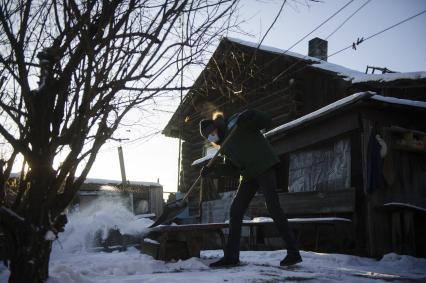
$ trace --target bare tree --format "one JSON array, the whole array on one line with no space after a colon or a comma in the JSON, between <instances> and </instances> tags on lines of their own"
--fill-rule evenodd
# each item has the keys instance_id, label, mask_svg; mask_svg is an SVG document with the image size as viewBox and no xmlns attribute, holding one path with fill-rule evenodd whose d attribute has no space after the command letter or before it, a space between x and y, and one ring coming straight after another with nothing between
<instances>
[{"instance_id":1,"label":"bare tree","mask_svg":"<svg viewBox=\"0 0 426 283\"><path fill-rule=\"evenodd\" d=\"M102 145L113 136L123 119L130 110L165 91L179 89L177 82L178 74L190 65L202 62L204 51L226 30L231 26L237 0L86 0L0 0L0 136L10 147L10 152L2 161L0 173L0 226L7 240L10 275L9 282L44 282L48 277L48 267L52 241L66 224L66 217L62 214L84 181ZM30 170L22 177L17 193L12 202L5 199L4 188L16 156L22 155ZM63 158L58 160L59 152Z\"/></svg>"}]
</instances>

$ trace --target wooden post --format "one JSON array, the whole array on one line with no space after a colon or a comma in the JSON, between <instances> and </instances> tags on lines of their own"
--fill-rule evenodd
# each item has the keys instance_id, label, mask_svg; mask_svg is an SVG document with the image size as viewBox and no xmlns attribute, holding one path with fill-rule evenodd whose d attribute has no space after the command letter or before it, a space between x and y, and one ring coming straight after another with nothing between
<instances>
[{"instance_id":1,"label":"wooden post","mask_svg":"<svg viewBox=\"0 0 426 283\"><path fill-rule=\"evenodd\" d=\"M126 177L124 161L122 147L120 146L118 147L118 151L120 166L122 181L122 183L125 184L126 182Z\"/></svg>"},{"instance_id":2,"label":"wooden post","mask_svg":"<svg viewBox=\"0 0 426 283\"><path fill-rule=\"evenodd\" d=\"M118 150L119 160L121 173L122 181L123 188L126 188L127 186L126 174L125 169L123 153L122 147L120 146L119 145ZM129 192L129 195L131 212L134 214L133 196L133 192Z\"/></svg>"},{"instance_id":3,"label":"wooden post","mask_svg":"<svg viewBox=\"0 0 426 283\"><path fill-rule=\"evenodd\" d=\"M402 212L403 222L403 238L404 242L403 249L403 253L409 255L416 256L416 244L415 237L414 218L413 214L414 215L413 211L405 210Z\"/></svg>"},{"instance_id":4,"label":"wooden post","mask_svg":"<svg viewBox=\"0 0 426 283\"><path fill-rule=\"evenodd\" d=\"M402 247L401 242L402 244L401 221L400 211L396 211L392 213L392 251L401 254L402 252Z\"/></svg>"}]
</instances>

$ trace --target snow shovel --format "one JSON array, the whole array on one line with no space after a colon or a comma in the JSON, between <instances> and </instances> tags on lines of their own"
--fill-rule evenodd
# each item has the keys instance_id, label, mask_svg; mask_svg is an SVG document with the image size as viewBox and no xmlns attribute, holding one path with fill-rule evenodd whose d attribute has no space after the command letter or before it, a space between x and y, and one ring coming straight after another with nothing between
<instances>
[{"instance_id":1,"label":"snow shovel","mask_svg":"<svg viewBox=\"0 0 426 283\"><path fill-rule=\"evenodd\" d=\"M163 212L160 216L149 228L155 227L161 224L167 224L170 222L186 208L188 204L188 197L196 186L200 179L201 179L201 175L199 175L182 199L171 202L165 205ZM225 139L222 144L220 148L210 160L206 166L211 167L216 160L219 155L224 147L235 132L237 128L237 125L235 125L229 134Z\"/></svg>"}]
</instances>

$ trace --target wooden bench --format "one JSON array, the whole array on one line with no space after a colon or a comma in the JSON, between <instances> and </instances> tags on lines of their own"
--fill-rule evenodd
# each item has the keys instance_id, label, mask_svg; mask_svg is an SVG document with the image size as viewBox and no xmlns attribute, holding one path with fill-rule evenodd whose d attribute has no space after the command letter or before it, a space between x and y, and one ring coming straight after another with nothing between
<instances>
[{"instance_id":1,"label":"wooden bench","mask_svg":"<svg viewBox=\"0 0 426 283\"><path fill-rule=\"evenodd\" d=\"M186 259L192 257L199 257L202 246L202 239L203 233L215 233L220 239L223 246L225 243L225 238L222 229L227 228L230 226L226 223L210 223L206 224L191 224L181 225L159 226L152 228L146 236L141 242L141 251L152 256L157 260Z\"/></svg>"},{"instance_id":2,"label":"wooden bench","mask_svg":"<svg viewBox=\"0 0 426 283\"><path fill-rule=\"evenodd\" d=\"M352 221L351 217L342 217L338 215L350 215L354 212L355 202L355 193L354 189L347 189L338 191L322 192L284 193L279 194L281 205L284 210L289 217L289 221L294 228L310 225L314 227L315 239L315 251L319 246L321 238L321 228L326 226L331 227L336 235L341 234L342 226L352 225ZM218 236L223 248L225 244L225 238L222 230L230 227L227 223L219 223L210 223L164 226L159 226L152 229L147 236L141 243L141 250L159 260L183 259L200 255L204 233L214 234ZM249 231L249 238L248 249L255 249L259 246L258 235L268 230L273 230L277 233L275 225L272 221L255 222L251 221L243 221L243 227L248 227ZM250 205L246 215L252 217L268 215L264 202L263 196L255 196ZM203 214L216 215L223 215L225 209L229 209L229 205L223 203L229 200L217 200L211 203L207 206L203 206L203 210L207 208L211 211L203 211ZM300 237L300 233L296 233L296 237ZM338 244L341 245L342 241L337 240Z\"/></svg>"},{"instance_id":3,"label":"wooden bench","mask_svg":"<svg viewBox=\"0 0 426 283\"><path fill-rule=\"evenodd\" d=\"M308 226L312 227L315 235L314 243L314 250L319 250L322 237L323 228L328 227L332 229L334 234L337 235L343 236L344 231L348 229L352 224L352 220L348 218L338 217L311 217L307 218L289 218L288 220L292 229L295 233L296 239L300 243L301 232L300 231ZM278 232L272 219L270 221L258 222L244 223L243 226L249 226L249 249L252 250L268 248L264 243L266 238L270 238L275 237L281 239L281 237ZM337 249L343 248L344 244L343 237L332 240L337 244ZM283 248L282 243L280 243L279 248Z\"/></svg>"},{"instance_id":4,"label":"wooden bench","mask_svg":"<svg viewBox=\"0 0 426 283\"><path fill-rule=\"evenodd\" d=\"M159 226L152 229L144 239L142 239L140 247L141 251L152 256L158 260L186 259L192 257L199 257L202 247L203 233L216 234L220 239L223 248L226 242L224 236L223 229L229 228L229 223L208 223L204 224L195 224L164 226ZM331 225L336 228L336 223L341 223L346 224L351 223L351 219L333 217L335 218L292 218L287 220L293 225L315 224L317 228L323 225ZM258 244L256 239L260 229L270 228L275 229L275 225L273 221L253 222L244 221L242 225L249 228L249 250L255 250ZM318 245L319 237L319 229L316 229L316 245Z\"/></svg>"},{"instance_id":5,"label":"wooden bench","mask_svg":"<svg viewBox=\"0 0 426 283\"><path fill-rule=\"evenodd\" d=\"M317 216L318 215L335 215L343 213L353 213L355 208L355 189L351 188L333 191L324 191L320 192L316 191L310 192L299 192L279 193L280 205L288 217L304 217L307 215ZM247 214L251 216L264 215L268 214L264 203L264 199L262 195L256 195L250 205Z\"/></svg>"},{"instance_id":6,"label":"wooden bench","mask_svg":"<svg viewBox=\"0 0 426 283\"><path fill-rule=\"evenodd\" d=\"M331 239L330 244L334 244L336 251L342 250L346 239L350 238L349 232L353 226L352 220L355 212L355 189L349 188L340 190L330 191L297 192L283 193L279 194L280 203L290 222L302 249L324 250L321 246L321 239L328 244L325 238L326 234L326 229L331 228L332 233L336 235L335 239ZM250 205L248 211L248 215L253 218L257 216L268 215L263 196L256 196ZM313 245L304 245L304 241L300 241L309 237L313 238ZM311 226L312 230L306 229L307 226ZM261 229L272 231L266 227ZM302 231L309 231L308 235ZM313 233L311 237L311 230Z\"/></svg>"},{"instance_id":7,"label":"wooden bench","mask_svg":"<svg viewBox=\"0 0 426 283\"><path fill-rule=\"evenodd\" d=\"M335 191L311 192L301 192L293 193L283 192L278 194L282 208L286 214L288 218L294 218L292 226L298 228L304 228L309 225L313 227L312 233L306 229L296 229L296 236L304 238L305 235L301 235L300 230L307 231L312 234L315 242L307 248L317 250L321 237L324 238L324 230L330 226L335 232L344 232L343 236L347 237L348 231L352 229L354 224L349 221L354 219L355 209L355 189L349 188ZM221 222L229 218L229 208L233 198L224 198L224 199L208 201L202 203L202 222L206 223L210 222L214 223ZM246 214L251 219L256 217L269 215L265 205L264 195L258 194L253 199ZM272 224L258 224L259 228L251 230L259 237L250 236L250 242L247 248L255 248L257 244L262 249L260 244L252 242L260 238L259 235L262 234L262 230L271 232L275 229ZM337 246L343 246L339 242L340 238L333 242L337 242ZM302 223L301 219L311 219ZM269 236L267 232L264 236Z\"/></svg>"}]
</instances>

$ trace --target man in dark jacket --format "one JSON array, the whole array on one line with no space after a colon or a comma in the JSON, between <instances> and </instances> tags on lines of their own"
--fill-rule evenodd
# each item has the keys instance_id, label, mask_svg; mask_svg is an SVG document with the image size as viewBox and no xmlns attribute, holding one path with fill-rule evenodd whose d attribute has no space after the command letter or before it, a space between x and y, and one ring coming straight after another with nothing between
<instances>
[{"instance_id":1,"label":"man in dark jacket","mask_svg":"<svg viewBox=\"0 0 426 283\"><path fill-rule=\"evenodd\" d=\"M288 266L301 262L302 260L291 230L288 225L288 221L280 206L279 200L276 190L277 186L275 165L279 163L279 159L266 139L260 131L270 126L272 120L270 114L254 110L248 110L232 116L227 121L221 116L213 120L201 120L200 125L200 134L211 142L220 146L223 141L233 128L237 125L237 129L222 150L224 154L239 170L242 177L237 193L233 200L230 210L230 224L228 240L224 252L224 257L218 261L210 264L211 267L234 266L239 264L239 249L243 216L256 192L260 187L265 198L267 208L287 246L287 256L280 262L280 266ZM202 177L208 176L212 168L203 167L200 173Z\"/></svg>"}]
</instances>

